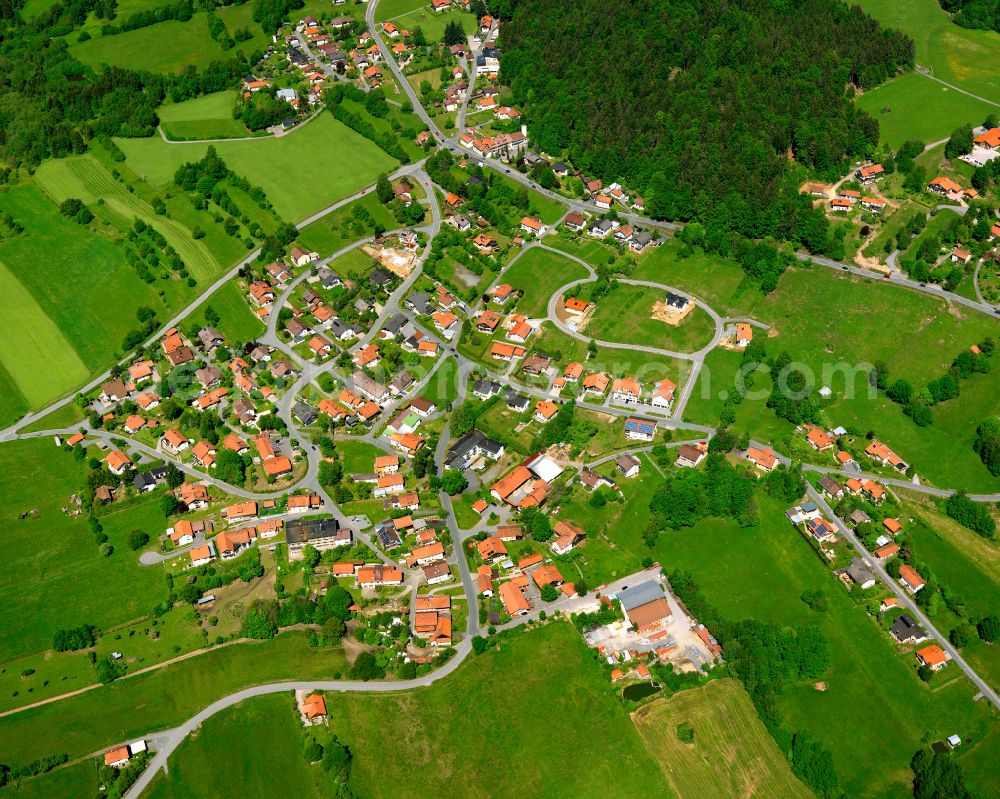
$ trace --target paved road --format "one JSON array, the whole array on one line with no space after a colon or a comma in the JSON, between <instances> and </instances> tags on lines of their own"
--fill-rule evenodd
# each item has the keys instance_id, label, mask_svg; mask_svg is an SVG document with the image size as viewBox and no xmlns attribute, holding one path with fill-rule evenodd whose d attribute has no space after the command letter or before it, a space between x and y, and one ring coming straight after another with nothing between
<instances>
[{"instance_id":1,"label":"paved road","mask_svg":"<svg viewBox=\"0 0 1000 799\"><path fill-rule=\"evenodd\" d=\"M463 641L456 647L457 653L444 666L421 677L406 681L384 682L370 682L343 680L290 681L257 686L238 691L216 701L178 727L145 736L156 745L156 752L150 764L126 794L124 799L138 799L162 768L166 772L169 757L186 737L201 726L210 717L247 699L277 693L320 690L334 692L388 693L426 687L446 677L455 671L471 650L471 642Z\"/></svg>"},{"instance_id":2,"label":"paved road","mask_svg":"<svg viewBox=\"0 0 1000 799\"><path fill-rule=\"evenodd\" d=\"M929 69L918 65L915 69L917 73L922 75L947 87L950 89L990 105L1000 107L1000 103L972 93L955 85L945 81L932 75Z\"/></svg>"},{"instance_id":3,"label":"paved road","mask_svg":"<svg viewBox=\"0 0 1000 799\"><path fill-rule=\"evenodd\" d=\"M945 651L979 690L996 708L1000 709L1000 696L968 664L942 631L938 630L918 606L908 592L888 574L881 561L871 555L849 527L836 515L823 496L809 484L806 491L810 497L837 526L842 536L849 541L868 566L872 568L884 584L889 587L900 601Z\"/></svg>"},{"instance_id":4,"label":"paved road","mask_svg":"<svg viewBox=\"0 0 1000 799\"><path fill-rule=\"evenodd\" d=\"M256 260L261 251L259 247L221 276L209 286L195 299L160 327L158 331L147 339L143 347L153 344L160 339L165 331L178 325L201 305L205 300L238 274L239 270ZM15 439L17 430L28 426L52 412L75 400L75 393L67 396L38 411L27 414L14 424L0 430L0 442ZM372 185L334 203L299 222L296 226L300 230L340 208L364 196L374 189ZM86 393L99 386L109 378L111 371L105 371L79 389L79 393ZM404 166L394 172L390 177L394 180L405 175L410 175L422 168L423 161ZM126 357L119 363L126 364L131 362L132 357Z\"/></svg>"},{"instance_id":5,"label":"paved road","mask_svg":"<svg viewBox=\"0 0 1000 799\"><path fill-rule=\"evenodd\" d=\"M246 699L270 693L316 689L335 691L383 692L414 689L429 685L453 672L470 652L470 637L479 631L475 586L464 553L464 542L481 528L482 524L470 531L461 531L457 524L450 497L442 493L440 500L454 544L449 562L457 567L468 604L468 631L457 647L457 654L445 667L412 681L369 683L350 681L285 682L253 687L220 699L177 728L147 735L155 743L156 754L151 765L127 795L131 799L137 799L183 739L211 716ZM277 337L275 313L263 339L272 346L277 346L303 368L302 372L281 400L279 412L288 426L290 438L295 441L308 460L307 473L295 488L307 488L321 495L327 504L325 508L344 524L349 524L317 479L321 456L308 438L296 425L291 413L292 404L302 389L324 372L336 374L334 361L318 366L303 363ZM680 397L674 419L657 419L658 425L668 428L685 427L710 435L715 431L710 427L684 424L680 419L706 353L718 343L726 323L734 321L722 318L698 298L691 298L713 318L715 332L711 343L695 353L678 353L651 347L605 342L598 343L621 349L629 349L692 361L694 369ZM464 156L469 152L458 146L457 139L445 138L424 109L382 39L380 29L374 22L377 0L372 0L366 11L366 20L385 61L410 99L415 111L441 143ZM934 628L902 590L890 580L875 561L873 565L887 584L942 643L963 670L993 703L1000 705L996 695ZM591 202L570 200L544 189L519 172L491 159L484 159L484 166L495 170L572 209L592 214L604 213ZM391 295L377 321L355 347L360 348L372 339L385 319L400 311L400 300L416 279L430 250L429 240L411 276ZM430 239L440 230L441 218L434 190L420 162L399 169L391 176L414 175L426 190L432 213L432 221L425 229ZM262 499L280 496L287 492L264 493L243 491L220 481L185 464L178 464L182 470L235 495L247 498ZM93 431L91 435L106 442L146 456L162 458L162 454L138 442L104 431ZM174 326L257 255L256 251L212 285L201 297L181 312L163 328ZM458 402L464 401L469 373L474 369L483 370L481 365L468 362L443 347L438 367L448 358L455 357L459 366ZM549 397L548 392L518 383L507 373L486 369L487 375L504 385L511 386L530 396ZM800 254L799 258L824 266L871 277L871 272L816 256ZM618 408L579 401L578 406L613 415L630 415L642 411L642 407ZM369 187L311 216L298 224L303 227L369 192ZM638 225L675 231L679 226L648 219L634 214L624 213L619 216ZM447 421L434 456L436 463L441 464L447 451L450 427ZM951 492L878 477L884 483L899 484L937 496L944 496ZM944 292L901 278L892 281L897 285L941 296ZM947 294L947 299L985 313L993 313L984 304ZM24 426L71 400L67 398L44 410L23 419L17 426ZM850 531L837 519L842 532L864 557L870 557ZM664 290L676 290L654 282L622 280L622 282ZM554 298L576 283L570 283L558 290L549 304L549 318L559 326L553 306ZM358 535L387 563L392 562L366 535ZM593 268L574 256L555 251L580 263L587 269L590 281L595 278ZM305 276L301 276L282 292L281 303L288 298L292 290ZM810 495L834 518L829 506L810 488ZM0 432L0 441L16 437L13 427ZM333 254L330 259L357 246L357 242ZM85 391L106 379L106 374L95 379ZM585 340L590 339L564 327L565 332ZM973 497L994 502L1000 495ZM411 571L406 585L415 586L415 575ZM805 466L810 470L843 473L818 467ZM512 622L512 626L530 621L534 616ZM48 436L57 430L25 436ZM528 245L547 248L542 241ZM362 437L382 445L368 434ZM567 606L578 598L565 598ZM431 378L433 371L424 378L424 383ZM671 442L675 447L686 442Z\"/></svg>"}]
</instances>

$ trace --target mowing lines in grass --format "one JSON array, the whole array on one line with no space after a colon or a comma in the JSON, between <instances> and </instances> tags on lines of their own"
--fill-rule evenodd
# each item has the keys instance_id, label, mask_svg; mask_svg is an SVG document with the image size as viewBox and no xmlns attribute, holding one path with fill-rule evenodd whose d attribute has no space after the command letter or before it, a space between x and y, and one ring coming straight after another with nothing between
<instances>
[{"instance_id":1,"label":"mowing lines in grass","mask_svg":"<svg viewBox=\"0 0 1000 799\"><path fill-rule=\"evenodd\" d=\"M103 166L89 154L48 161L39 168L36 178L44 190L58 203L74 196L89 204L103 199L108 207L126 219L139 218L159 232L176 251L192 274L198 279L213 278L219 270L219 264L205 245L193 238L188 228L166 217L155 214L151 206L116 182Z\"/></svg>"},{"instance_id":2,"label":"mowing lines in grass","mask_svg":"<svg viewBox=\"0 0 1000 799\"><path fill-rule=\"evenodd\" d=\"M635 712L633 720L680 799L701 799L705 797L752 796L758 799L807 799L814 794L792 774L788 761L760 721L747 693L736 680L722 679L648 704ZM695 736L692 744L683 743L678 737L677 725L686 723L693 727Z\"/></svg>"}]
</instances>

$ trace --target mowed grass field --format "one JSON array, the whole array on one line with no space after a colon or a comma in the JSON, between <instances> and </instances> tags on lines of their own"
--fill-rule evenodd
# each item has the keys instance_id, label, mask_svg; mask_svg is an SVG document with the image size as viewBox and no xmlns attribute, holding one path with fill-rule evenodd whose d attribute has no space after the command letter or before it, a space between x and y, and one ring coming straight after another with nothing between
<instances>
[{"instance_id":1,"label":"mowed grass field","mask_svg":"<svg viewBox=\"0 0 1000 799\"><path fill-rule=\"evenodd\" d=\"M375 182L379 173L393 170L399 163L368 140L351 130L328 114L321 114L317 119L284 137L236 142L219 142L213 145L229 167L263 189L279 215L289 221L298 221L334 202ZM126 162L135 172L156 186L170 183L179 165L203 158L209 145L192 143L170 144L157 137L142 139L117 139L116 143L127 154Z\"/></svg>"},{"instance_id":2,"label":"mowed grass field","mask_svg":"<svg viewBox=\"0 0 1000 799\"><path fill-rule=\"evenodd\" d=\"M783 516L784 508L760 493L756 496L762 520L758 528L741 529L731 520L709 519L682 530L663 532L650 553L640 538L649 511L637 512L614 536L615 543L675 568L691 571L707 599L729 620L755 619L782 625L816 625L827 638L832 661L823 692L806 683L789 686L777 699L778 709L788 730L805 729L831 751L842 790L850 797L880 799L911 796L909 761L925 740L936 740L956 733L971 744L960 759L978 750L988 732L999 722L987 703L973 701L974 687L957 672L931 690L917 676L915 658L902 652L866 613L863 606L854 603L809 546ZM826 613L816 613L798 598L807 587L823 589L830 607ZM970 770L970 781L989 781L990 771ZM1000 753L992 743L994 759Z\"/></svg>"},{"instance_id":3,"label":"mowed grass field","mask_svg":"<svg viewBox=\"0 0 1000 799\"><path fill-rule=\"evenodd\" d=\"M335 442L337 454L345 473L372 473L374 466L374 458L388 454L386 451L368 442L360 440L353 440L349 438L337 438Z\"/></svg>"},{"instance_id":4,"label":"mowed grass field","mask_svg":"<svg viewBox=\"0 0 1000 799\"><path fill-rule=\"evenodd\" d=\"M0 520L4 533L4 568L0 577L0 663L49 648L55 630L90 623L104 628L145 615L168 595L161 569L141 567L125 541L138 516L135 510L124 510L101 518L115 552L109 557L102 556L83 517L71 517L60 510L83 484L86 468L45 438L0 444L0 495L5 498L0 510ZM147 530L154 536L162 530Z\"/></svg>"},{"instance_id":5,"label":"mowed grass field","mask_svg":"<svg viewBox=\"0 0 1000 799\"><path fill-rule=\"evenodd\" d=\"M709 315L701 308L696 306L678 326L670 325L652 316L655 303L663 301L664 292L650 287L620 284L618 287L596 301L596 308L583 333L588 336L599 340L653 347L679 352L691 352L701 349L710 343L715 333L715 324Z\"/></svg>"},{"instance_id":6,"label":"mowed grass field","mask_svg":"<svg viewBox=\"0 0 1000 799\"><path fill-rule=\"evenodd\" d=\"M388 695L327 694L327 704L335 735L353 751L353 764L350 785L356 795L374 799L447 795L456 799L517 796L578 798L605 795L611 785L616 797L673 796L658 767L577 632L568 623L554 622L543 628L514 637L482 656L473 656L451 676L424 689ZM592 734L596 724L601 734Z\"/></svg>"},{"instance_id":7,"label":"mowed grass field","mask_svg":"<svg viewBox=\"0 0 1000 799\"><path fill-rule=\"evenodd\" d=\"M660 764L666 778L680 799L703 799L707 797L756 797L760 799L808 799L815 795L792 774L789 763L764 726L743 686L736 680L722 679L645 705L633 714L634 722ZM692 725L695 737L692 744L683 743L677 736L677 726L684 723Z\"/></svg>"},{"instance_id":8,"label":"mowed grass field","mask_svg":"<svg viewBox=\"0 0 1000 799\"><path fill-rule=\"evenodd\" d=\"M554 252L535 247L525 252L502 274L501 281L524 293L517 306L519 312L529 317L535 318L546 316L549 299L559 287L567 283L587 277L587 271L583 266Z\"/></svg>"},{"instance_id":9,"label":"mowed grass field","mask_svg":"<svg viewBox=\"0 0 1000 799\"><path fill-rule=\"evenodd\" d=\"M956 126L964 124L979 125L988 114L997 110L993 106L949 88L918 73L913 72L902 75L859 96L855 104L879 122L880 142L894 149L907 140L915 139L928 143L947 139Z\"/></svg>"},{"instance_id":10,"label":"mowed grass field","mask_svg":"<svg viewBox=\"0 0 1000 799\"><path fill-rule=\"evenodd\" d=\"M264 34L259 24L253 21L251 4L217 8L216 14L226 25L231 36L238 29L247 27L253 34L252 38L227 52L210 36L207 14L197 13L187 22L169 20L146 27L109 36L100 35L99 28L92 32L93 38L87 41L70 43L70 52L83 63L96 68L104 64L113 65L128 69L168 73L175 73L190 65L200 69L238 53L247 54L255 50L262 50L269 40Z\"/></svg>"},{"instance_id":11,"label":"mowed grass field","mask_svg":"<svg viewBox=\"0 0 1000 799\"><path fill-rule=\"evenodd\" d=\"M0 745L8 763L25 763L37 757L56 752L66 752L72 758L89 754L109 745L155 730L176 726L219 698L251 685L284 680L334 679L347 668L345 656L340 648L313 648L308 645L308 633L291 630L266 641L238 643L221 647L177 663L52 703L0 718Z\"/></svg>"},{"instance_id":12,"label":"mowed grass field","mask_svg":"<svg viewBox=\"0 0 1000 799\"><path fill-rule=\"evenodd\" d=\"M62 216L53 202L34 185L15 187L0 197L0 209L10 212L25 228L25 233L0 243L0 285L7 302L0 320L0 390L0 419L10 421L29 407L38 407L76 387L93 371L108 364L123 335L136 325L135 309L142 304L161 310L164 302L126 264L118 247Z\"/></svg>"},{"instance_id":13,"label":"mowed grass field","mask_svg":"<svg viewBox=\"0 0 1000 799\"><path fill-rule=\"evenodd\" d=\"M955 25L936 0L859 0L858 6L888 27L899 29L914 40L916 47L916 63L930 69L936 77L995 102L1000 102L1000 35L993 31L970 30ZM929 113L934 113L934 109L924 109Z\"/></svg>"},{"instance_id":14,"label":"mowed grass field","mask_svg":"<svg viewBox=\"0 0 1000 799\"><path fill-rule=\"evenodd\" d=\"M46 161L37 171L36 178L39 184L57 204L69 198L77 198L90 205L101 201L114 212L126 219L139 218L158 231L177 252L195 279L213 278L220 269L220 264L203 241L194 239L186 226L164 215L157 215L150 204L127 190L123 184L116 181L111 174L97 159L90 154Z\"/></svg>"},{"instance_id":15,"label":"mowed grass field","mask_svg":"<svg viewBox=\"0 0 1000 799\"><path fill-rule=\"evenodd\" d=\"M233 118L232 112L239 93L235 90L227 90L205 95L178 103L167 103L158 110L161 126L167 137L175 140L238 137L248 137L250 133L242 122Z\"/></svg>"},{"instance_id":16,"label":"mowed grass field","mask_svg":"<svg viewBox=\"0 0 1000 799\"><path fill-rule=\"evenodd\" d=\"M303 756L304 734L295 704L294 692L287 692L247 700L208 719L197 732L184 741L169 761L169 776L160 774L143 795L144 799L185 799L196 796L202 799L230 799L234 797L264 797L278 794L299 799L330 797L331 780L320 764L308 764ZM224 762L228 764L223 775L219 764ZM233 757L238 749L248 756ZM252 756L265 751L266 757Z\"/></svg>"}]
</instances>

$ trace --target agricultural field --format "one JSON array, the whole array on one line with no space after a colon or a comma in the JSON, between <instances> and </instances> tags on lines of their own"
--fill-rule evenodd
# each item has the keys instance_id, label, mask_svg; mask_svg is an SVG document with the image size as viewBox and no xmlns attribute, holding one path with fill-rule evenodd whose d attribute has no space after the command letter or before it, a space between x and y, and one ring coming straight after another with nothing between
<instances>
[{"instance_id":1,"label":"agricultural field","mask_svg":"<svg viewBox=\"0 0 1000 799\"><path fill-rule=\"evenodd\" d=\"M329 777L320 766L307 764L302 754L306 734L299 719L293 692L255 697L207 719L197 733L186 739L169 760L169 780L161 773L143 795L148 799L180 799L195 796L220 799L237 796L268 796L277 791L297 799L321 799L330 795ZM250 753L267 751L267 757L233 758L234 748ZM220 781L219 762L228 762L224 780Z\"/></svg>"},{"instance_id":2,"label":"agricultural field","mask_svg":"<svg viewBox=\"0 0 1000 799\"><path fill-rule=\"evenodd\" d=\"M543 628L518 635L482 656L472 657L454 675L421 691L386 695L340 694L327 696L332 728L340 741L350 747L354 758L350 786L356 795L370 797L430 796L444 792L453 797L512 796L580 797L601 794L613 782L616 796L672 795L651 756L575 630L569 624L554 622ZM511 714L507 695L495 688L516 673L521 711ZM573 741L574 759L587 768L566 768L566 741ZM503 735L489 735L489 745L483 746L482 731L493 728L503 718ZM602 734L596 737L579 733L599 718ZM453 712L456 697L462 697L462 713ZM498 768L497 763L518 763L517 769ZM426 746L433 742L449 741L448 746Z\"/></svg>"},{"instance_id":3,"label":"agricultural field","mask_svg":"<svg viewBox=\"0 0 1000 799\"><path fill-rule=\"evenodd\" d=\"M28 408L39 407L81 384L94 370L107 365L122 336L135 325L135 309L143 304L163 311L163 300L126 265L120 251L110 242L64 217L37 187L25 184L0 195L0 209L10 213L26 228L23 234L0 242L0 279L8 307L0 322L0 385L11 390L3 392L0 410L8 422Z\"/></svg>"},{"instance_id":4,"label":"agricultural field","mask_svg":"<svg viewBox=\"0 0 1000 799\"><path fill-rule=\"evenodd\" d=\"M109 173L97 159L90 154L48 161L40 167L36 175L37 182L57 204L69 198L77 198L89 205L100 203L125 220L140 219L158 231L178 253L195 279L213 278L219 272L220 264L203 241L194 239L189 228L177 221L155 213L150 204L129 191Z\"/></svg>"},{"instance_id":5,"label":"agricultural field","mask_svg":"<svg viewBox=\"0 0 1000 799\"><path fill-rule=\"evenodd\" d=\"M617 288L596 300L596 310L582 332L589 337L600 340L652 347L679 352L693 352L707 346L712 340L715 333L715 322L702 308L696 306L679 325L674 326L653 317L654 303L663 301L663 292L651 287L620 284ZM588 286L584 285L582 295L586 298Z\"/></svg>"},{"instance_id":6,"label":"agricultural field","mask_svg":"<svg viewBox=\"0 0 1000 799\"><path fill-rule=\"evenodd\" d=\"M49 648L55 630L89 622L103 628L144 615L166 597L166 585L159 569L142 567L124 541L129 531L136 526L137 510L128 509L103 516L101 520L114 550L110 557L102 556L83 517L63 514L62 507L77 508L69 503L69 497L83 485L85 466L55 446L49 438L4 443L0 448L0 492L7 499L0 510L5 533L5 569L0 580L0 626L6 631L0 642L0 662Z\"/></svg>"},{"instance_id":7,"label":"agricultural field","mask_svg":"<svg viewBox=\"0 0 1000 799\"><path fill-rule=\"evenodd\" d=\"M109 36L100 35L100 27L92 31L90 40L70 44L70 52L83 63L95 68L107 63L128 69L168 73L176 73L187 67L204 68L214 61L220 61L238 53L248 54L256 50L263 50L269 39L251 18L252 10L251 3L218 8L215 13L226 25L231 36L237 29L248 28L253 34L252 38L227 52L210 36L207 14L197 13L188 21L167 20L150 26Z\"/></svg>"},{"instance_id":8,"label":"agricultural field","mask_svg":"<svg viewBox=\"0 0 1000 799\"><path fill-rule=\"evenodd\" d=\"M896 150L905 141L914 139L928 143L947 139L955 128L963 124L980 125L987 115L995 110L993 106L949 88L918 73L906 73L859 96L855 104L879 122L880 143Z\"/></svg>"},{"instance_id":9,"label":"agricultural field","mask_svg":"<svg viewBox=\"0 0 1000 799\"><path fill-rule=\"evenodd\" d=\"M285 136L234 142L219 142L213 145L229 167L263 189L279 215L289 221L297 221L374 182L380 172L392 171L398 163L373 143L351 130L328 114L321 114L317 119ZM157 136L144 139L119 139L115 141L126 154L126 164L153 185L169 184L179 166L203 157L209 145L196 143L168 144Z\"/></svg>"},{"instance_id":10,"label":"agricultural field","mask_svg":"<svg viewBox=\"0 0 1000 799\"><path fill-rule=\"evenodd\" d=\"M815 795L792 774L788 760L766 730L742 685L733 679L721 679L645 705L633 714L634 722L660 764L666 778L680 799L701 799L705 797L752 796L764 799L810 798ZM690 724L694 731L694 743L683 743L676 733L679 724Z\"/></svg>"},{"instance_id":11,"label":"agricultural field","mask_svg":"<svg viewBox=\"0 0 1000 799\"><path fill-rule=\"evenodd\" d=\"M546 316L549 299L559 287L567 283L587 277L587 273L584 267L577 263L556 253L538 248L532 248L519 257L503 274L501 278L502 282L509 283L514 289L524 291L524 296L518 301L518 311L531 318Z\"/></svg>"},{"instance_id":12,"label":"agricultural field","mask_svg":"<svg viewBox=\"0 0 1000 799\"><path fill-rule=\"evenodd\" d=\"M1000 102L1000 35L995 32L966 29L952 23L949 16L935 0L861 0L858 4L863 10L885 25L900 30L914 40L916 47L916 63L928 69L936 77L994 102ZM914 116L939 113L935 108L915 109Z\"/></svg>"},{"instance_id":13,"label":"agricultural field","mask_svg":"<svg viewBox=\"0 0 1000 799\"><path fill-rule=\"evenodd\" d=\"M216 648L183 661L52 703L0 718L0 743L8 762L20 763L55 752L66 752L71 758L88 754L108 745L155 730L177 725L216 699L250 685L282 680L338 679L348 666L341 648L313 648L308 645L308 634L292 630L267 641L241 642Z\"/></svg>"},{"instance_id":14,"label":"agricultural field","mask_svg":"<svg viewBox=\"0 0 1000 799\"><path fill-rule=\"evenodd\" d=\"M174 140L213 139L235 137L249 137L250 133L242 122L233 118L232 112L238 97L237 90L225 90L177 103L169 103L162 106L158 112L162 129L167 137Z\"/></svg>"},{"instance_id":15,"label":"agricultural field","mask_svg":"<svg viewBox=\"0 0 1000 799\"><path fill-rule=\"evenodd\" d=\"M820 691L812 684L789 685L776 702L788 730L805 729L832 752L842 790L854 797L906 797L911 794L909 760L925 740L936 740L957 732L964 741L980 741L998 721L987 704L971 701L976 689L959 674L952 673L932 691L917 677L915 658L900 653L889 637L845 593L805 540L784 520L783 507L761 494L757 498L762 520L758 528L741 529L732 520L708 519L689 528L662 533L650 554L660 562L691 572L707 599L732 621L750 618L784 625L816 625L828 639L833 665ZM646 514L635 517L614 539L619 545L646 554L640 534ZM798 598L807 587L824 590L829 606L827 613L814 612ZM879 708L879 713L845 713L846 708ZM989 778L989 772L970 771L970 781ZM971 745L961 757L965 758L985 744Z\"/></svg>"}]
</instances>

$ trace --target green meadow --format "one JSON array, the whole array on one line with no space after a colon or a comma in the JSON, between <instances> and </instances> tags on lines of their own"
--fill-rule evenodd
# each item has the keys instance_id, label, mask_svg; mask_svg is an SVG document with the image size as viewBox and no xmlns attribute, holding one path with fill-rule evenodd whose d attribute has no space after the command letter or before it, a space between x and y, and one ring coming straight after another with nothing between
<instances>
[{"instance_id":1,"label":"green meadow","mask_svg":"<svg viewBox=\"0 0 1000 799\"><path fill-rule=\"evenodd\" d=\"M263 188L277 213L288 221L297 221L374 182L379 173L393 170L398 163L373 143L351 130L328 114L321 114L317 119L286 136L235 142L219 142L213 145L231 169ZM202 158L209 145L194 143L170 144L156 136L144 139L119 139L115 141L126 154L126 162L137 174L156 185L169 184L179 165Z\"/></svg>"},{"instance_id":2,"label":"green meadow","mask_svg":"<svg viewBox=\"0 0 1000 799\"><path fill-rule=\"evenodd\" d=\"M207 324L205 313L210 307L221 318L214 326L227 340L231 344L255 341L264 331L264 325L253 312L235 281L230 280L210 296L185 320L184 324L203 326Z\"/></svg>"},{"instance_id":3,"label":"green meadow","mask_svg":"<svg viewBox=\"0 0 1000 799\"><path fill-rule=\"evenodd\" d=\"M278 790L297 799L321 799L330 795L329 777L319 764L307 764L302 753L306 734L299 719L293 692L258 697L244 702L208 719L197 734L186 739L170 759L168 777L161 773L143 795L149 799L186 799L194 796L219 799L237 796L269 796ZM267 757L232 758L235 748L248 752L267 752ZM222 781L219 766L220 762L229 763Z\"/></svg>"},{"instance_id":4,"label":"green meadow","mask_svg":"<svg viewBox=\"0 0 1000 799\"><path fill-rule=\"evenodd\" d=\"M169 103L162 106L158 112L162 129L167 137L174 140L226 138L231 137L248 137L250 133L242 122L233 118L232 112L239 95L236 90L226 90L205 95L178 103Z\"/></svg>"},{"instance_id":5,"label":"green meadow","mask_svg":"<svg viewBox=\"0 0 1000 799\"><path fill-rule=\"evenodd\" d=\"M709 345L715 333L715 323L704 310L696 306L679 325L674 326L652 317L654 303L663 301L663 292L651 287L620 284L617 288L596 300L596 310L583 332L587 336L600 340L653 347L680 352L692 352ZM584 297L588 288L584 285Z\"/></svg>"},{"instance_id":6,"label":"green meadow","mask_svg":"<svg viewBox=\"0 0 1000 799\"><path fill-rule=\"evenodd\" d=\"M979 125L987 115L996 110L993 106L949 88L918 73L906 73L859 96L855 104L879 122L880 142L894 149L906 141L914 139L929 143L947 139L955 128L963 124Z\"/></svg>"},{"instance_id":7,"label":"green meadow","mask_svg":"<svg viewBox=\"0 0 1000 799\"><path fill-rule=\"evenodd\" d=\"M935 0L860 0L857 5L885 25L898 29L912 38L916 46L916 63L931 70L934 76L995 102L1000 102L1000 35L995 32L966 29L952 23L949 16ZM934 114L934 108L919 109L919 113Z\"/></svg>"},{"instance_id":8,"label":"green meadow","mask_svg":"<svg viewBox=\"0 0 1000 799\"><path fill-rule=\"evenodd\" d=\"M861 607L853 602L800 534L783 517L784 508L760 493L757 498L761 514L760 527L744 529L731 520L708 519L686 529L662 532L650 555L669 568L689 569L708 600L732 621L749 618L785 625L817 625L827 638L833 663L822 690L809 683L790 686L777 698L778 708L789 730L805 729L831 751L842 790L854 798L911 796L909 760L925 740L937 740L957 732L965 741L978 741L961 754L963 759L987 744L996 757L996 745L981 741L998 723L988 703L973 701L974 687L955 670L931 689L917 677L915 658L902 653ZM612 538L616 544L640 555L648 553L640 535L649 511L632 517L631 523ZM798 598L807 587L824 590L830 606L826 614L813 611ZM970 782L989 781L989 766L970 770Z\"/></svg>"},{"instance_id":9,"label":"green meadow","mask_svg":"<svg viewBox=\"0 0 1000 799\"><path fill-rule=\"evenodd\" d=\"M284 680L336 679L347 670L347 662L342 648L310 648L307 633L300 631L288 631L266 641L242 642L216 648L188 659L133 677L129 677L75 696L0 718L0 748L5 754L5 762L24 763L47 754L65 752L72 758L87 755L109 745L156 730L178 725L217 699L251 685Z\"/></svg>"},{"instance_id":10,"label":"green meadow","mask_svg":"<svg viewBox=\"0 0 1000 799\"><path fill-rule=\"evenodd\" d=\"M197 13L188 21L167 20L150 26L108 36L101 35L99 26L91 31L91 40L70 43L70 52L83 63L95 68L107 63L127 69L169 73L176 73L187 67L203 68L215 61L220 61L237 53L247 54L264 48L269 39L251 18L252 8L251 3L217 8L216 14L226 25L231 36L239 29L248 28L254 36L227 52L210 36L207 14Z\"/></svg>"},{"instance_id":11,"label":"green meadow","mask_svg":"<svg viewBox=\"0 0 1000 799\"><path fill-rule=\"evenodd\" d=\"M6 311L0 317L0 386L11 386L10 392L1 392L0 411L8 421L25 410L52 401L83 382L95 370L108 364L123 335L135 325L135 308L145 304L158 309L164 305L151 289L126 265L120 251L112 243L62 216L46 196L34 186L24 185L12 189L0 197L0 208L11 213L25 228L25 233L0 243L0 285L7 299Z\"/></svg>"},{"instance_id":12,"label":"green meadow","mask_svg":"<svg viewBox=\"0 0 1000 799\"><path fill-rule=\"evenodd\" d=\"M334 694L326 696L333 730L340 741L352 748L353 762L350 786L357 795L378 799L385 797L430 796L444 792L453 797L511 796L580 797L602 795L612 783L616 797L672 796L653 758L575 629L564 623L556 623L512 638L480 657L473 656L453 675L425 689L386 695ZM517 686L518 709L513 711L505 685ZM582 731L599 720L601 735L586 735ZM566 745L572 741L574 767L567 767ZM499 763L516 763L516 768L498 768ZM460 697L462 712L453 712Z\"/></svg>"},{"instance_id":13,"label":"green meadow","mask_svg":"<svg viewBox=\"0 0 1000 799\"><path fill-rule=\"evenodd\" d=\"M5 569L0 577L0 627L6 632L0 639L0 662L49 648L55 630L90 623L105 628L145 615L166 597L166 586L161 569L142 567L125 542L128 534L142 518L142 510L133 508L103 516L101 522L115 551L108 558L101 555L83 515L69 516L62 508L78 510L69 498L83 486L86 466L56 447L49 437L0 444L0 494L6 498L0 512L4 530ZM149 529L151 536L163 531Z\"/></svg>"}]
</instances>

